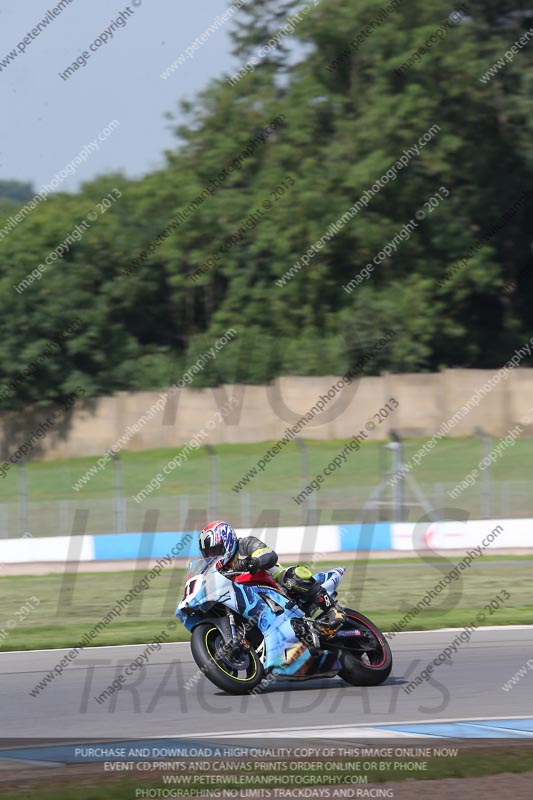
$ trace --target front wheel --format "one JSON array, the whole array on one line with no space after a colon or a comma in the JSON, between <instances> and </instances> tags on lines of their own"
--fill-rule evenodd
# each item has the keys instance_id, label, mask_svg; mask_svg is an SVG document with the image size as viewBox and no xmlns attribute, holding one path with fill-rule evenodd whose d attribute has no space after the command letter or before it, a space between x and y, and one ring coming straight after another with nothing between
<instances>
[{"instance_id":1,"label":"front wheel","mask_svg":"<svg viewBox=\"0 0 533 800\"><path fill-rule=\"evenodd\" d=\"M199 624L192 632L191 648L194 659L199 668L214 685L231 694L246 694L260 684L264 676L264 669L258 655L252 645L243 646L238 649L229 650L218 628L212 624Z\"/></svg>"},{"instance_id":2,"label":"front wheel","mask_svg":"<svg viewBox=\"0 0 533 800\"><path fill-rule=\"evenodd\" d=\"M341 657L343 667L338 674L347 682L356 686L375 686L384 682L388 677L392 669L393 661L390 647L382 632L366 617L359 612L344 608L346 615L346 620L341 629L344 633L353 630L359 631L360 635L342 638L344 648Z\"/></svg>"}]
</instances>

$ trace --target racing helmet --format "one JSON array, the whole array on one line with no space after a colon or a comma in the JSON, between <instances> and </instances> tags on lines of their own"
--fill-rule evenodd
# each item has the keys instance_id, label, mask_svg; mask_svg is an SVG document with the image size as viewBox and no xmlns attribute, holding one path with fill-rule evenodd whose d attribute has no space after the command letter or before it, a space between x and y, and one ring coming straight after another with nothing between
<instances>
[{"instance_id":1,"label":"racing helmet","mask_svg":"<svg viewBox=\"0 0 533 800\"><path fill-rule=\"evenodd\" d=\"M200 552L204 558L218 557L217 568L225 567L231 560L237 552L238 544L238 540L235 532L232 526L222 520L217 520L206 525L200 533L199 542Z\"/></svg>"}]
</instances>

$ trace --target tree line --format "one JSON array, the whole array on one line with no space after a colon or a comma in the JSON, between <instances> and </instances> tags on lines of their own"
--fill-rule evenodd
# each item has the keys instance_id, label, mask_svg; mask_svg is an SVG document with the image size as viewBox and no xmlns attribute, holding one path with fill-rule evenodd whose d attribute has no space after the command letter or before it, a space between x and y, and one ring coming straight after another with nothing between
<instances>
[{"instance_id":1,"label":"tree line","mask_svg":"<svg viewBox=\"0 0 533 800\"><path fill-rule=\"evenodd\" d=\"M243 77L220 76L194 98L181 103L182 123L173 122L177 147L166 154L164 167L134 181L117 172L84 183L78 193L52 193L14 226L2 227L35 192L27 184L8 179L0 182L0 408L53 402L83 385L87 398L122 390L147 390L172 385L223 332L233 325L239 334L195 379L195 386L268 382L280 375L341 375L353 370L377 340L392 328L395 338L362 368L362 374L435 371L447 367L496 368L533 333L532 258L533 116L531 53L526 47L488 82L479 79L533 23L533 14L523 2L469 2L450 20L450 5L442 0L386 3L379 0L323 0L299 16L286 35L277 34L303 7L297 0L258 0L238 11L232 32L234 55ZM392 179L373 186L435 125L439 130ZM38 358L75 317L83 321L42 359ZM345 214L366 194L372 199L348 218ZM401 66L423 47L423 56L406 71ZM31 380L16 380L32 364Z\"/></svg>"}]
</instances>

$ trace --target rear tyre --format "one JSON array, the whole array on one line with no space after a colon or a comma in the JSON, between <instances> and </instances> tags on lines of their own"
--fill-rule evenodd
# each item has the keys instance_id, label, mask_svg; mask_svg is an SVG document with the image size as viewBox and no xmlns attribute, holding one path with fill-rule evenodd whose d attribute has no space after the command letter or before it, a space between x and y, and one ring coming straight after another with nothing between
<instances>
[{"instance_id":1,"label":"rear tyre","mask_svg":"<svg viewBox=\"0 0 533 800\"><path fill-rule=\"evenodd\" d=\"M364 634L361 640L355 639L349 650L344 650L341 655L341 660L343 667L339 674L347 683L357 686L375 686L384 682L391 673L393 662L392 655L389 645L382 632L369 619L359 612L348 609L344 609L347 619L340 630L356 627ZM361 642L365 642L366 650L360 647Z\"/></svg>"},{"instance_id":2,"label":"rear tyre","mask_svg":"<svg viewBox=\"0 0 533 800\"><path fill-rule=\"evenodd\" d=\"M247 650L244 646L237 651L229 652L220 631L212 624L205 623L195 627L192 633L191 648L194 659L199 668L214 685L231 694L246 694L260 684L264 676L264 669L258 655L251 644Z\"/></svg>"}]
</instances>

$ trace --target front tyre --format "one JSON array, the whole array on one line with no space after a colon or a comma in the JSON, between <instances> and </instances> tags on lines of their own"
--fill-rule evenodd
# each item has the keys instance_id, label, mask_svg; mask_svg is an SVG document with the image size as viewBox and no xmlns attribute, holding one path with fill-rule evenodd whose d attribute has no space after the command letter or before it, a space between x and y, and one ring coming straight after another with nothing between
<instances>
[{"instance_id":1,"label":"front tyre","mask_svg":"<svg viewBox=\"0 0 533 800\"><path fill-rule=\"evenodd\" d=\"M344 643L351 642L349 648L344 649L341 655L341 660L343 667L339 674L346 682L356 686L375 686L384 682L388 677L392 669L393 661L390 647L384 635L369 619L359 612L344 608L346 615L346 621L343 625L341 630L358 629L361 633L361 637L347 638L342 639Z\"/></svg>"},{"instance_id":2,"label":"front tyre","mask_svg":"<svg viewBox=\"0 0 533 800\"><path fill-rule=\"evenodd\" d=\"M237 650L230 651L217 627L207 623L196 626L192 633L191 648L194 659L199 668L214 685L231 694L246 694L260 684L264 676L264 669L258 655L252 645L247 648L243 646Z\"/></svg>"}]
</instances>

